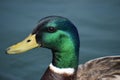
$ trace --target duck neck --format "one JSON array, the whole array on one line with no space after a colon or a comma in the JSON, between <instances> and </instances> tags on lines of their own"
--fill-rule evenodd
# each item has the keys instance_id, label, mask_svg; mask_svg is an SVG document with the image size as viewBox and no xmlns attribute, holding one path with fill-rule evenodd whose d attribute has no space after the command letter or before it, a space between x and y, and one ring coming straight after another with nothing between
<instances>
[{"instance_id":1,"label":"duck neck","mask_svg":"<svg viewBox=\"0 0 120 80\"><path fill-rule=\"evenodd\" d=\"M47 79L52 80L76 80L76 73L78 66L79 49L79 42L78 44L71 40L71 39L68 38L64 40L63 39L61 43L57 43L58 46L53 47L52 50L53 55L52 64L51 63L45 73L41 79L42 80L49 80ZM78 45L75 45L76 44Z\"/></svg>"},{"instance_id":2,"label":"duck neck","mask_svg":"<svg viewBox=\"0 0 120 80\"><path fill-rule=\"evenodd\" d=\"M72 41L67 41L67 44L59 44L62 46L59 46L58 50L52 50L53 56L52 64L56 67L61 68L72 68L77 69L78 65L79 50L79 47L74 45Z\"/></svg>"},{"instance_id":3,"label":"duck neck","mask_svg":"<svg viewBox=\"0 0 120 80\"><path fill-rule=\"evenodd\" d=\"M75 53L72 52L74 51L68 50L70 51L62 52L53 52L53 57L54 57L52 61L52 64L57 67L60 68L77 68L78 64L78 59Z\"/></svg>"}]
</instances>

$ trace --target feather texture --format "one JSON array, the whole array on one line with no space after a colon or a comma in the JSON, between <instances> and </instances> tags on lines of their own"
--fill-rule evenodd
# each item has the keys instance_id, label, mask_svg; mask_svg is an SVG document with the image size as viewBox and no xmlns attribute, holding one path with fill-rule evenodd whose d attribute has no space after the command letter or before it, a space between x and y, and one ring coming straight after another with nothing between
<instances>
[{"instance_id":1,"label":"feather texture","mask_svg":"<svg viewBox=\"0 0 120 80\"><path fill-rule=\"evenodd\" d=\"M120 80L120 56L107 56L109 57L105 57L99 58L89 61L82 65L79 65L77 73L77 80Z\"/></svg>"}]
</instances>

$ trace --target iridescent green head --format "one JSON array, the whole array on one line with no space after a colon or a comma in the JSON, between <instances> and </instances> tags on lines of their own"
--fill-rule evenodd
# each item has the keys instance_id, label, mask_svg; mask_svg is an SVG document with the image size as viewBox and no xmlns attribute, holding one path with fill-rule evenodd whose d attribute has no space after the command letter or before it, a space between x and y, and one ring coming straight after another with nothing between
<instances>
[{"instance_id":1,"label":"iridescent green head","mask_svg":"<svg viewBox=\"0 0 120 80\"><path fill-rule=\"evenodd\" d=\"M72 23L67 19L63 17L57 16L48 16L50 17L46 17L40 20L37 26L30 35L31 36L27 37L24 41L21 42L27 42L25 43L30 45L28 46L32 46L33 44L33 40L35 45L35 46L28 49L24 49L23 51L19 49L17 45L17 47L15 45L9 48L8 49L7 53L12 54L18 53L26 51L35 47L41 46L42 47L51 49L53 54L53 59L52 61L53 65L61 68L65 68L69 67L76 68L78 64L79 48L79 43L80 45L78 32L77 30L73 23ZM20 43L21 44L16 44L18 45L22 44ZM14 48L14 49L13 51L12 48ZM32 36L33 38L30 37ZM15 50L16 47L17 49ZM25 48L27 48L26 46ZM34 38L36 39L33 39Z\"/></svg>"}]
</instances>

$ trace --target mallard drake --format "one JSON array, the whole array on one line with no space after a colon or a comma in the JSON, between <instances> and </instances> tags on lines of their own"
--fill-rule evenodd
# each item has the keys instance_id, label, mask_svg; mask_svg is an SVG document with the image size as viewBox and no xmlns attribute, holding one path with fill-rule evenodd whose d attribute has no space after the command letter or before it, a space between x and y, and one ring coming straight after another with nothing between
<instances>
[{"instance_id":1,"label":"mallard drake","mask_svg":"<svg viewBox=\"0 0 120 80\"><path fill-rule=\"evenodd\" d=\"M78 32L76 28L73 23L66 18L58 16L48 16L50 17L46 17L40 20L37 26L28 37L24 40L8 48L7 49L7 54L18 54L29 50L34 48L41 47L51 49L53 56L52 62L51 62L46 71L42 77L41 80L120 80L120 56L110 56L99 58L92 60L89 61L84 64L78 65L79 55L79 50L80 44Z\"/></svg>"}]
</instances>

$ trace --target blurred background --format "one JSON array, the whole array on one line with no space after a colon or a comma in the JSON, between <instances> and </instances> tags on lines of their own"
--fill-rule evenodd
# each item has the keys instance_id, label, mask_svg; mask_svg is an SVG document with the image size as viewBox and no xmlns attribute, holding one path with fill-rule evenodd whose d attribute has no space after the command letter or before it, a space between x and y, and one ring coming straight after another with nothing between
<instances>
[{"instance_id":1,"label":"blurred background","mask_svg":"<svg viewBox=\"0 0 120 80\"><path fill-rule=\"evenodd\" d=\"M52 56L51 51L47 49L41 48L34 49L23 54L15 55L9 55L5 54L5 49L11 45L12 45L22 40L31 33L31 32L41 18L52 15L56 15L66 17L74 23L79 31L81 43L80 52L80 56L79 63L84 63L89 60L92 59L99 57L105 56L120 55L120 0L0 0L0 80L39 80L50 63L51 61Z\"/></svg>"}]
</instances>

